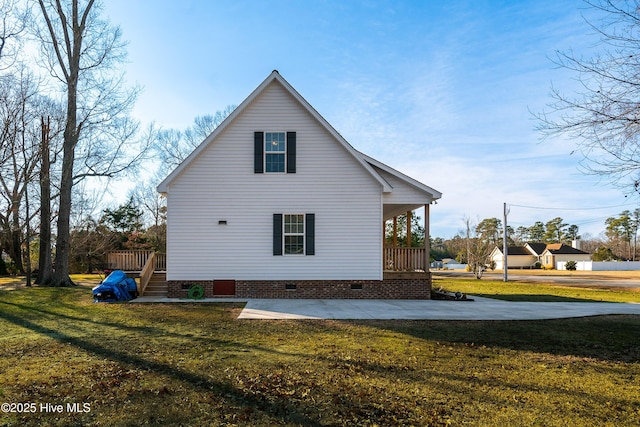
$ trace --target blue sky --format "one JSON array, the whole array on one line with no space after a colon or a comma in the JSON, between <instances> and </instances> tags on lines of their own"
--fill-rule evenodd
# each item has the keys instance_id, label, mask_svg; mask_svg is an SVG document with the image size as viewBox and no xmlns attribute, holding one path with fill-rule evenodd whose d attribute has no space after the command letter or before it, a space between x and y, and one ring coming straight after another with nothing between
<instances>
[{"instance_id":1,"label":"blue sky","mask_svg":"<svg viewBox=\"0 0 640 427\"><path fill-rule=\"evenodd\" d=\"M144 123L154 121L163 127L186 128L197 115L212 114L231 104L239 104L275 68L356 148L444 193L442 198L431 210L431 236L450 238L463 228L463 216L476 221L491 217L502 218L503 202L512 205L509 216L510 226L531 226L537 219L544 222L559 216L595 237L604 229L604 218L638 206L604 181L579 172L579 158L571 155L576 142L560 139L541 141L532 112L541 112L549 101L550 84L569 91L575 86L570 74L555 67L550 59L557 50L588 51L597 40L583 19L584 5L580 0L498 1L279 1L170 1L108 0L104 11L113 24L119 24L128 43L127 79L144 87L133 114Z\"/></svg>"}]
</instances>

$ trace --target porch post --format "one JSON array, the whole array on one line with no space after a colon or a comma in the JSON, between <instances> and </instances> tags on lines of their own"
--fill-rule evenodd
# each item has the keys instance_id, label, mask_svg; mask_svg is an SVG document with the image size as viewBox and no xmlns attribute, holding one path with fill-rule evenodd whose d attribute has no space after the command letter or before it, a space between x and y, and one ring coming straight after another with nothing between
<instances>
[{"instance_id":1,"label":"porch post","mask_svg":"<svg viewBox=\"0 0 640 427\"><path fill-rule=\"evenodd\" d=\"M397 216L394 216L393 219L393 241L392 241L394 249L396 246L397 248Z\"/></svg>"},{"instance_id":2,"label":"porch post","mask_svg":"<svg viewBox=\"0 0 640 427\"><path fill-rule=\"evenodd\" d=\"M407 240L406 247L411 247L411 216L412 212L411 211L407 211L406 217L406 224L407 222L406 228L406 232Z\"/></svg>"},{"instance_id":3,"label":"porch post","mask_svg":"<svg viewBox=\"0 0 640 427\"><path fill-rule=\"evenodd\" d=\"M386 268L386 259L385 261L386 255L386 220L383 219L382 226L382 243L381 247L382 265L382 269L383 273Z\"/></svg>"},{"instance_id":4,"label":"porch post","mask_svg":"<svg viewBox=\"0 0 640 427\"><path fill-rule=\"evenodd\" d=\"M424 208L424 231L425 235L424 240L424 245L425 251L424 258L425 272L429 272L430 262L430 205L425 203Z\"/></svg>"}]
</instances>

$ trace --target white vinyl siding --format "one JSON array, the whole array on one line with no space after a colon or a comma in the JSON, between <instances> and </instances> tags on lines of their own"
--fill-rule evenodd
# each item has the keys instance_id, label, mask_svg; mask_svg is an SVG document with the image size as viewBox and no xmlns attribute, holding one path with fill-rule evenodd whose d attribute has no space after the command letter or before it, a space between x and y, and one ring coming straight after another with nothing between
<instances>
[{"instance_id":1,"label":"white vinyl siding","mask_svg":"<svg viewBox=\"0 0 640 427\"><path fill-rule=\"evenodd\" d=\"M243 112L172 181L168 189L168 235L167 280L203 280L220 279L253 280L299 280L382 279L382 187L345 148L301 106L278 82L274 80ZM254 132L284 129L297 132L296 174L254 173ZM315 214L315 256L273 256L273 213L288 213L311 212Z\"/></svg>"}]
</instances>

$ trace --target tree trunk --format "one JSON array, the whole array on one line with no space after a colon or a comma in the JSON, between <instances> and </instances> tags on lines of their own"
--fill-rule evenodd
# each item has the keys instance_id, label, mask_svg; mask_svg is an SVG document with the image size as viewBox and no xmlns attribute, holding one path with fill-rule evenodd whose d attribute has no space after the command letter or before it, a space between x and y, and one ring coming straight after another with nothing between
<instances>
[{"instance_id":1,"label":"tree trunk","mask_svg":"<svg viewBox=\"0 0 640 427\"><path fill-rule=\"evenodd\" d=\"M41 192L40 221L40 225L39 242L40 240L38 274L35 283L45 285L49 284L52 279L51 240L51 213L50 160L49 143L50 121L48 117L46 121L42 116L41 121L42 138L41 146L40 188Z\"/></svg>"},{"instance_id":2,"label":"tree trunk","mask_svg":"<svg viewBox=\"0 0 640 427\"><path fill-rule=\"evenodd\" d=\"M28 190L28 186L29 185L25 184L25 212L26 220L25 243L25 260L26 286L31 288L32 284L31 273L32 273L31 258L31 250L30 245L31 245L30 222L30 215Z\"/></svg>"},{"instance_id":3,"label":"tree trunk","mask_svg":"<svg viewBox=\"0 0 640 427\"><path fill-rule=\"evenodd\" d=\"M80 58L82 54L83 26L87 15L93 4L93 0L89 1L82 19L82 25L79 20L78 11L78 2L74 0L72 4L72 18L71 22L72 30L71 39L65 32L65 41L72 51L67 53L68 62L65 74L67 94L67 104L63 146L63 158L60 191L59 212L57 227L56 256L55 266L51 286L70 286L75 285L69 277L70 251L70 223L75 153L75 149L79 139L80 133L77 123L77 95L80 67ZM57 10L62 19L63 11ZM64 63L60 59L60 65L64 68ZM45 8L41 3L43 13Z\"/></svg>"},{"instance_id":4,"label":"tree trunk","mask_svg":"<svg viewBox=\"0 0 640 427\"><path fill-rule=\"evenodd\" d=\"M10 253L9 254L15 265L16 270L20 275L24 274L24 270L21 246L22 236L19 219L19 209L20 205L18 196L14 196L12 211L11 247L9 249Z\"/></svg>"},{"instance_id":5,"label":"tree trunk","mask_svg":"<svg viewBox=\"0 0 640 427\"><path fill-rule=\"evenodd\" d=\"M60 191L59 212L57 224L57 234L55 267L51 284L53 286L70 286L74 285L69 276L70 250L70 226L71 204L71 192L73 184L73 176L74 152L78 137L76 130L76 103L75 84L69 84L69 92L67 110L66 124L64 136L62 172Z\"/></svg>"}]
</instances>

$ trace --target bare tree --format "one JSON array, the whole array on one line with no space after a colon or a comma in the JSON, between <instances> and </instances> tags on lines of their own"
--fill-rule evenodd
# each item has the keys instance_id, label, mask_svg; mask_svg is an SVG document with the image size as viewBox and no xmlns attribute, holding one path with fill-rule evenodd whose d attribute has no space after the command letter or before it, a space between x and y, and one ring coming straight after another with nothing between
<instances>
[{"instance_id":1,"label":"bare tree","mask_svg":"<svg viewBox=\"0 0 640 427\"><path fill-rule=\"evenodd\" d=\"M37 86L32 75L22 65L15 74L7 74L0 77L0 139L0 225L3 230L0 247L7 250L19 273L24 273L23 260L21 248L25 234L29 232L27 225L31 219L30 215L24 216L23 208L27 189L34 177L39 158L37 138L33 124L39 113Z\"/></svg>"},{"instance_id":2,"label":"bare tree","mask_svg":"<svg viewBox=\"0 0 640 427\"><path fill-rule=\"evenodd\" d=\"M133 167L144 154L147 147L145 142L136 141L138 124L128 116L138 94L137 88L125 90L123 74L118 68L126 56L125 44L122 40L120 28L100 18L101 2L94 0L38 0L42 21L36 32L41 43L44 62L51 75L61 83L66 93L66 110L64 131L57 231L55 270L51 282L52 286L63 286L72 284L69 275L70 247L69 243L72 189L79 180L89 177L113 177Z\"/></svg>"},{"instance_id":3,"label":"bare tree","mask_svg":"<svg viewBox=\"0 0 640 427\"><path fill-rule=\"evenodd\" d=\"M146 234L152 246L153 250L160 252L166 252L166 199L157 192L154 184L143 182L136 186L130 194L130 196L138 207L139 206L143 213L143 219L146 226ZM156 176L150 181L154 182L158 182L162 179Z\"/></svg>"},{"instance_id":4,"label":"bare tree","mask_svg":"<svg viewBox=\"0 0 640 427\"><path fill-rule=\"evenodd\" d=\"M491 262L490 255L492 251L496 246L489 241L479 236L475 236L469 241L470 248L468 266L475 275L476 279L480 279L488 267Z\"/></svg>"},{"instance_id":5,"label":"bare tree","mask_svg":"<svg viewBox=\"0 0 640 427\"><path fill-rule=\"evenodd\" d=\"M218 111L213 115L198 116L194 119L194 123L184 131L173 129L162 130L158 132L154 148L161 165L159 175L166 175L183 161L209 134L215 130L229 114L231 114L236 107L235 105L229 105L223 111Z\"/></svg>"},{"instance_id":6,"label":"bare tree","mask_svg":"<svg viewBox=\"0 0 640 427\"><path fill-rule=\"evenodd\" d=\"M19 0L0 0L0 70L5 70L11 67L16 61L22 44L20 36L26 29L31 17L30 8L24 7L24 3Z\"/></svg>"},{"instance_id":7,"label":"bare tree","mask_svg":"<svg viewBox=\"0 0 640 427\"><path fill-rule=\"evenodd\" d=\"M561 68L573 72L579 85L577 93L567 94L552 86L551 91L552 101L545 112L535 115L539 120L538 130L546 137L563 135L576 140L578 149L573 151L582 155L585 172L605 176L613 183L631 192L640 190L640 77L638 73L640 66L640 2L636 0L585 0L590 12L594 12L593 17L584 19L599 37L600 51L588 57L570 51L557 53L554 62Z\"/></svg>"},{"instance_id":8,"label":"bare tree","mask_svg":"<svg viewBox=\"0 0 640 427\"><path fill-rule=\"evenodd\" d=\"M467 270L473 272L476 279L480 279L490 263L490 255L493 249L496 245L493 239L493 232L488 233L484 230L485 226L491 219L483 221L479 224L475 224L468 216L462 217L465 225L466 256Z\"/></svg>"}]
</instances>

